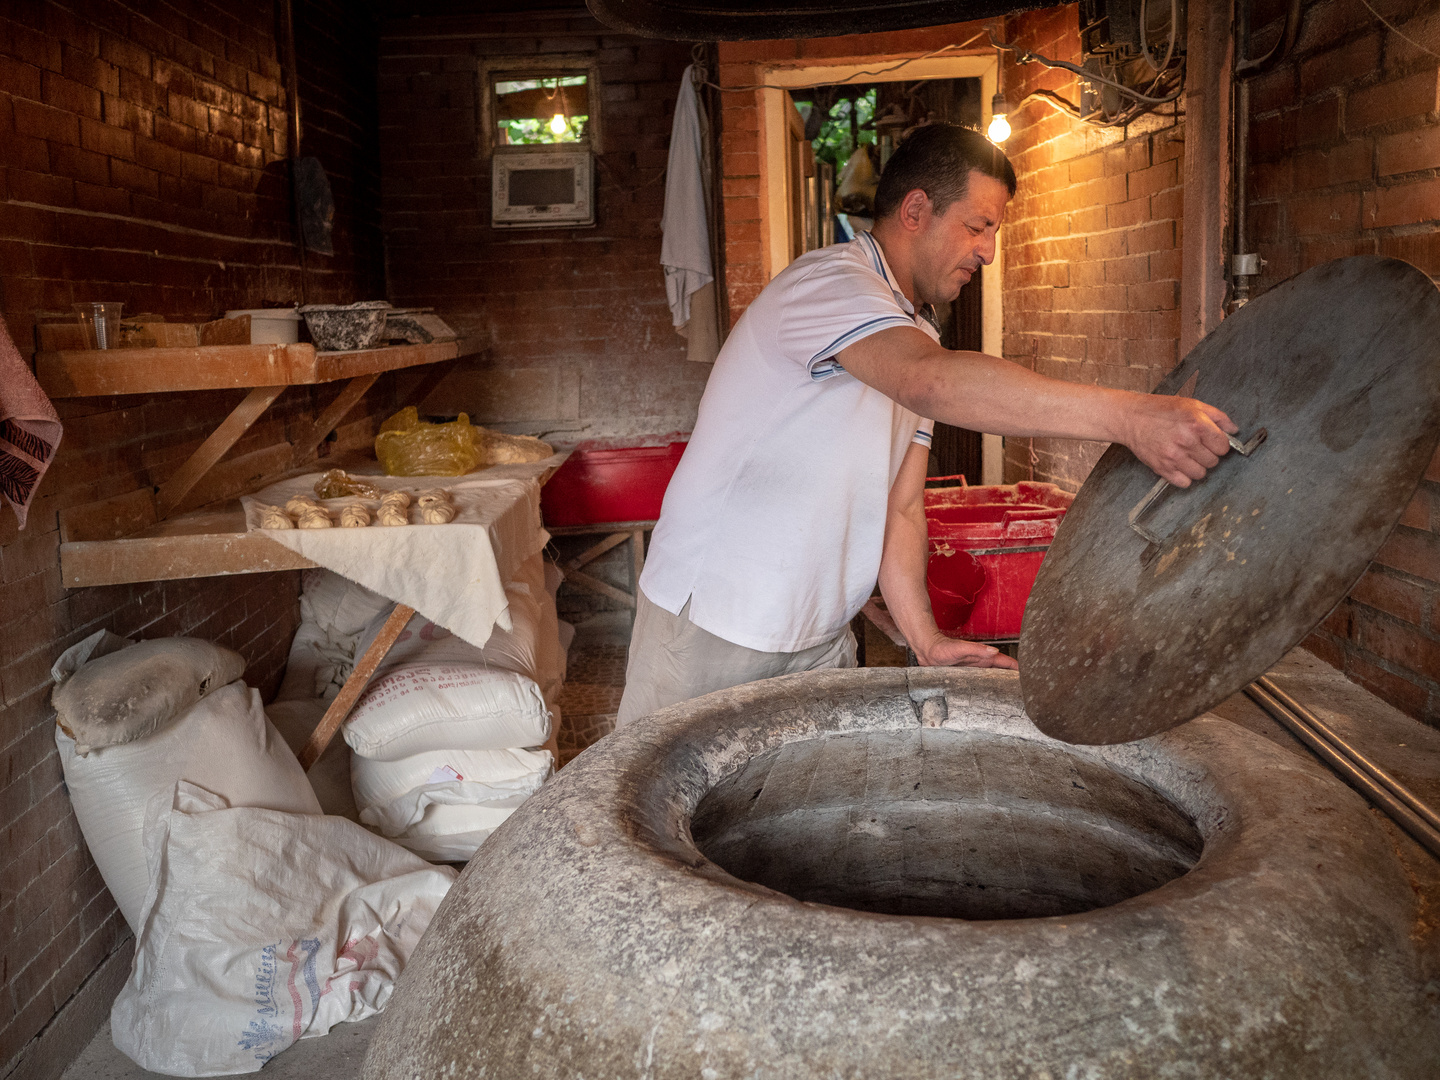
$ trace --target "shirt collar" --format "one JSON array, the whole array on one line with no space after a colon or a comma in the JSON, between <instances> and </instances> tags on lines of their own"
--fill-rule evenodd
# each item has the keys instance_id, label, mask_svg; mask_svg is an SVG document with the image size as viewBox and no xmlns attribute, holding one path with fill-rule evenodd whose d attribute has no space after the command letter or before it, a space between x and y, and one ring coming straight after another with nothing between
<instances>
[{"instance_id":1,"label":"shirt collar","mask_svg":"<svg viewBox=\"0 0 1440 1080\"><path fill-rule=\"evenodd\" d=\"M865 247L874 268L885 280L892 290L897 301L905 312L913 316L915 312L914 306L897 287L882 248L869 231L861 231L857 238Z\"/></svg>"}]
</instances>

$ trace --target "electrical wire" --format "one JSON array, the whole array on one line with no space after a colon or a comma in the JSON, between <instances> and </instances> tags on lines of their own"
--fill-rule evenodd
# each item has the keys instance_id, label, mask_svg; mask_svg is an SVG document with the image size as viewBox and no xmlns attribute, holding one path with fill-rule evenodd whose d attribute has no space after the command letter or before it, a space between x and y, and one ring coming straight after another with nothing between
<instances>
[{"instance_id":1,"label":"electrical wire","mask_svg":"<svg viewBox=\"0 0 1440 1080\"><path fill-rule=\"evenodd\" d=\"M1027 50L995 41L993 33L990 33L991 44L997 49L1017 54L1017 63L1024 64L1036 61L1049 68L1056 68L1070 71L1087 81L1100 83L1109 86L1140 103L1155 106L1167 104L1177 99L1183 91L1183 84L1166 97L1156 98L1135 90L1123 84L1082 67L1065 61L1055 60Z\"/></svg>"},{"instance_id":2,"label":"electrical wire","mask_svg":"<svg viewBox=\"0 0 1440 1080\"><path fill-rule=\"evenodd\" d=\"M1440 54L1433 51L1401 32L1382 15L1366 0L1361 0L1362 4L1387 28L1401 38L1427 55L1440 59Z\"/></svg>"},{"instance_id":3,"label":"electrical wire","mask_svg":"<svg viewBox=\"0 0 1440 1080\"><path fill-rule=\"evenodd\" d=\"M1179 0L1170 0L1170 29L1165 58L1158 66L1151 56L1148 43L1148 0L1141 0L1140 11L1139 37L1142 56L1154 71L1161 72L1168 68L1173 57L1177 40L1178 12Z\"/></svg>"},{"instance_id":4,"label":"electrical wire","mask_svg":"<svg viewBox=\"0 0 1440 1080\"><path fill-rule=\"evenodd\" d=\"M846 78L826 85L841 86L853 83L861 78L885 74L902 68L910 64L951 51L963 49L989 32L987 29L978 33L958 45L947 45L921 56L909 58L893 65L884 68L857 72ZM750 92L763 89L772 89L786 91L793 89L768 83L747 84L736 86L722 86L706 80L705 85L722 92Z\"/></svg>"}]
</instances>

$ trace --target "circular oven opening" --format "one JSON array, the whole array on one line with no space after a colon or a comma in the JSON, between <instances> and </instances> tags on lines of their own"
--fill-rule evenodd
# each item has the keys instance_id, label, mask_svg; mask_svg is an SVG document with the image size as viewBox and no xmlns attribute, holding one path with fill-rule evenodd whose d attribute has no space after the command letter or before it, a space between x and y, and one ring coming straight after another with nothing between
<instances>
[{"instance_id":1,"label":"circular oven opening","mask_svg":"<svg viewBox=\"0 0 1440 1080\"><path fill-rule=\"evenodd\" d=\"M705 856L733 875L804 901L884 914L972 919L1013 919L1074 914L1100 908L1149 891L1186 873L1197 861L1204 843L1191 820L1163 796L1135 780L1062 748L1019 738L949 729L844 733L793 742L756 757L705 795L691 820L692 838Z\"/></svg>"}]
</instances>

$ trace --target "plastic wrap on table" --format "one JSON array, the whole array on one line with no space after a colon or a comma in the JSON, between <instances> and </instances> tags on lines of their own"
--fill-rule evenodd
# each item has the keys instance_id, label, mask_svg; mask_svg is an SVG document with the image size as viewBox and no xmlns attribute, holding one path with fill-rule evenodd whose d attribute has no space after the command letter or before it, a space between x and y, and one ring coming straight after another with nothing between
<instances>
[{"instance_id":1,"label":"plastic wrap on table","mask_svg":"<svg viewBox=\"0 0 1440 1080\"><path fill-rule=\"evenodd\" d=\"M356 497L370 499L378 499L381 495L380 489L362 478L353 476L340 469L332 469L323 473L314 485L315 495L323 500L347 497Z\"/></svg>"},{"instance_id":2,"label":"plastic wrap on table","mask_svg":"<svg viewBox=\"0 0 1440 1080\"><path fill-rule=\"evenodd\" d=\"M477 468L483 460L475 435L476 430L464 412L453 422L434 424L420 421L415 406L403 409L385 421L375 441L376 456L386 474L393 476L453 476L465 474Z\"/></svg>"}]
</instances>

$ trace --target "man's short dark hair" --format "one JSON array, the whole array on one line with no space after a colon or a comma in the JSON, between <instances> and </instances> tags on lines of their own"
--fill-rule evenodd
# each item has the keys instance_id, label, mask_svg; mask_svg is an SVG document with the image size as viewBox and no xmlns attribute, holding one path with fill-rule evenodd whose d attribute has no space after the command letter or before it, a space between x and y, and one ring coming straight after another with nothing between
<instances>
[{"instance_id":1,"label":"man's short dark hair","mask_svg":"<svg viewBox=\"0 0 1440 1080\"><path fill-rule=\"evenodd\" d=\"M937 214L943 214L952 204L966 196L970 171L976 170L1005 184L1011 197L1018 187L1015 171L1003 151L976 130L946 123L933 123L917 129L893 152L882 173L874 200L874 214L877 221L896 211L908 193L917 189L924 191Z\"/></svg>"}]
</instances>

